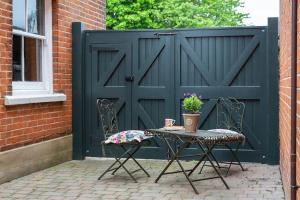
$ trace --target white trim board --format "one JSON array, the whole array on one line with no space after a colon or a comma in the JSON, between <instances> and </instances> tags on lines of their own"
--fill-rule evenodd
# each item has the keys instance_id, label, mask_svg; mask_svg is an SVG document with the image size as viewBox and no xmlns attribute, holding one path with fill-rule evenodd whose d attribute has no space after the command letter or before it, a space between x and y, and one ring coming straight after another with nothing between
<instances>
[{"instance_id":1,"label":"white trim board","mask_svg":"<svg viewBox=\"0 0 300 200\"><path fill-rule=\"evenodd\" d=\"M59 102L66 101L66 95L64 94L59 93L55 93L53 94L34 95L12 96L5 96L5 99L4 104L8 106L11 105L15 105L28 104L34 103L53 102Z\"/></svg>"}]
</instances>

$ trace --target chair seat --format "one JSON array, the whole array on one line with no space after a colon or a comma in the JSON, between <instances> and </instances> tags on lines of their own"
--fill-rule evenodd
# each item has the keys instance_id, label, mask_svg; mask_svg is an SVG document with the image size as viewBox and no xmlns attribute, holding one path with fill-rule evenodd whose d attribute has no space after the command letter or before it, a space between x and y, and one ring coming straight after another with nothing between
<instances>
[{"instance_id":1,"label":"chair seat","mask_svg":"<svg viewBox=\"0 0 300 200\"><path fill-rule=\"evenodd\" d=\"M137 142L139 143L143 141L144 140L151 138L152 137L146 136L145 137L144 131L138 130L127 130L125 131L119 132L110 136L106 141L105 139L105 144L124 144L128 143Z\"/></svg>"},{"instance_id":2,"label":"chair seat","mask_svg":"<svg viewBox=\"0 0 300 200\"><path fill-rule=\"evenodd\" d=\"M232 130L226 129L209 129L211 130L207 130L210 131L219 133L223 133L222 134L224 133L227 134L225 133L230 134L241 134L237 132Z\"/></svg>"}]
</instances>

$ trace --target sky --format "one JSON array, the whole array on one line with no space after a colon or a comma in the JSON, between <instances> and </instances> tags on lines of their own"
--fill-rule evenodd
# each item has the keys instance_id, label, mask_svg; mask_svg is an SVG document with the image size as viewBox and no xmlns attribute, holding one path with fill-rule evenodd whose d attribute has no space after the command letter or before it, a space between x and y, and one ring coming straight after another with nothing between
<instances>
[{"instance_id":1,"label":"sky","mask_svg":"<svg viewBox=\"0 0 300 200\"><path fill-rule=\"evenodd\" d=\"M267 25L267 18L270 17L278 17L279 15L279 0L241 0L241 2L244 2L244 8L240 8L241 11L245 13L249 13L249 18L244 20L245 25L253 25L262 26Z\"/></svg>"}]
</instances>

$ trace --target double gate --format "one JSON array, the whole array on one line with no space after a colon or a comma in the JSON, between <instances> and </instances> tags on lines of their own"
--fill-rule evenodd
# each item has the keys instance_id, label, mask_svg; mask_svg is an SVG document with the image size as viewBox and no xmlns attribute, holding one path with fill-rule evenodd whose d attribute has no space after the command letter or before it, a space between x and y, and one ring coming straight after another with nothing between
<instances>
[{"instance_id":1,"label":"double gate","mask_svg":"<svg viewBox=\"0 0 300 200\"><path fill-rule=\"evenodd\" d=\"M161 30L127 31L95 31L83 30L81 23L73 24L73 91L73 115L74 151L74 158L82 158L86 156L101 156L100 143L103 139L102 127L97 114L96 102L97 98L106 98L115 102L120 130L158 128L163 126L164 118L174 118L177 124L182 124L182 117L181 102L185 93L194 92L202 96L205 103L202 110L200 129L215 128L216 120L216 98L221 97L235 97L246 104L244 123L244 130L247 140L241 152L241 160L272 163L277 163L278 118L278 89L277 76L278 72L277 53L277 18L269 19L269 26L263 27L244 27L240 28ZM145 147L141 150L138 156L145 158L166 158L165 147L157 140L156 145ZM228 152L222 149L217 149L215 154L226 159ZM194 151L193 145L185 151Z\"/></svg>"}]
</instances>

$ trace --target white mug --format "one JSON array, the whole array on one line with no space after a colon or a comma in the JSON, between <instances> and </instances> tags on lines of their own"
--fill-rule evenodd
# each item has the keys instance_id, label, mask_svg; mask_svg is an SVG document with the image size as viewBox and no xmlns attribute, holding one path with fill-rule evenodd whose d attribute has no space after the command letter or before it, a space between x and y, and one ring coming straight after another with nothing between
<instances>
[{"instance_id":1,"label":"white mug","mask_svg":"<svg viewBox=\"0 0 300 200\"><path fill-rule=\"evenodd\" d=\"M175 120L173 119L165 119L165 127L171 127L175 124Z\"/></svg>"}]
</instances>

